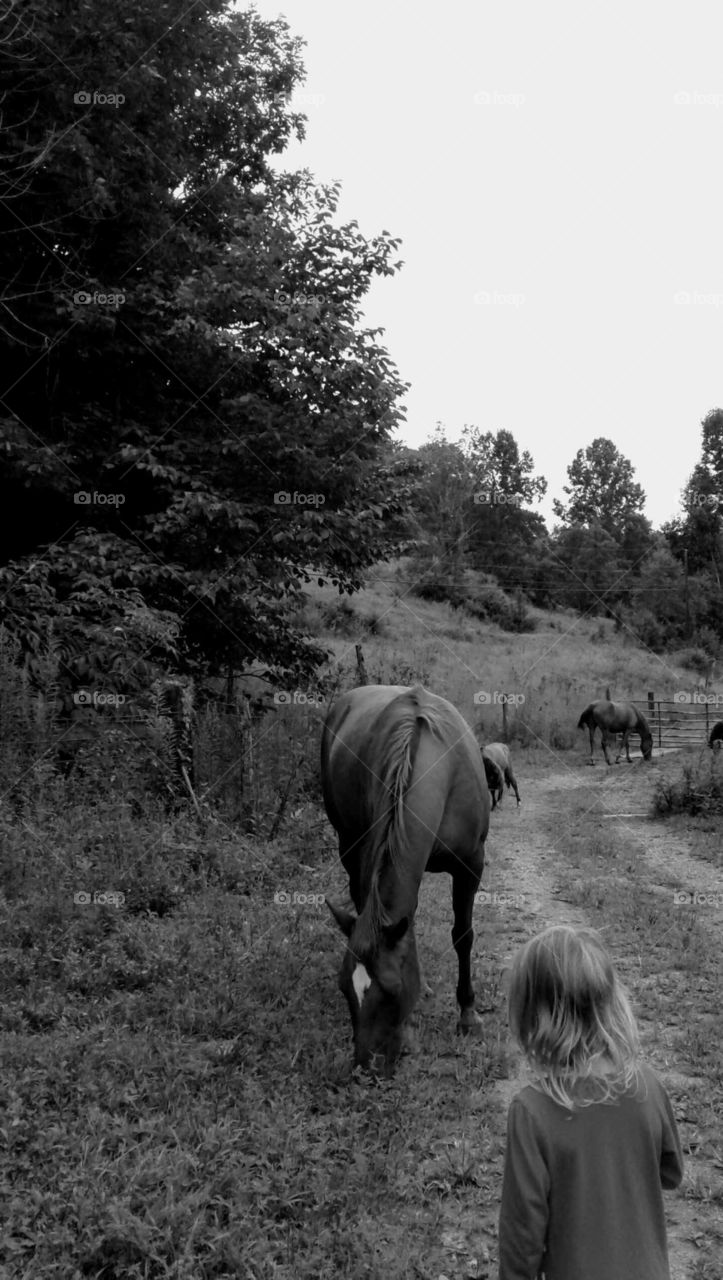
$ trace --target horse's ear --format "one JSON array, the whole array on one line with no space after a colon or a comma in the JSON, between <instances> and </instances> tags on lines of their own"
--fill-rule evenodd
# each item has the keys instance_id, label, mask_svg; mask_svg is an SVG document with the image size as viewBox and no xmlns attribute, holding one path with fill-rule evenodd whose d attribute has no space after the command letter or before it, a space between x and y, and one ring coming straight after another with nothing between
<instances>
[{"instance_id":1,"label":"horse's ear","mask_svg":"<svg viewBox=\"0 0 723 1280\"><path fill-rule=\"evenodd\" d=\"M350 937L357 919L355 915L342 907L335 904L326 897L325 901L334 918L345 936Z\"/></svg>"},{"instance_id":2,"label":"horse's ear","mask_svg":"<svg viewBox=\"0 0 723 1280\"><path fill-rule=\"evenodd\" d=\"M389 949L394 948L406 933L409 926L409 916L404 916L398 922L384 927L383 932L385 941Z\"/></svg>"}]
</instances>

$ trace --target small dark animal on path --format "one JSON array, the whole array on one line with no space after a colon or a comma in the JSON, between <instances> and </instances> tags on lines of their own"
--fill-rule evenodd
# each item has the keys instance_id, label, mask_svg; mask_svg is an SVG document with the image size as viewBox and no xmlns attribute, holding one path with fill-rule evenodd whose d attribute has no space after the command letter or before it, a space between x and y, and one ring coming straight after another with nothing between
<instances>
[{"instance_id":1,"label":"small dark animal on path","mask_svg":"<svg viewBox=\"0 0 723 1280\"><path fill-rule=\"evenodd\" d=\"M492 810L502 801L505 782L508 790L513 788L518 804L521 802L516 780L512 769L510 751L508 745L501 743L492 743L482 747L482 756L488 785L492 799Z\"/></svg>"},{"instance_id":2,"label":"small dark animal on path","mask_svg":"<svg viewBox=\"0 0 723 1280\"><path fill-rule=\"evenodd\" d=\"M723 721L719 721L712 728L709 740L709 747L719 749L723 748Z\"/></svg>"},{"instance_id":3,"label":"small dark animal on path","mask_svg":"<svg viewBox=\"0 0 723 1280\"><path fill-rule=\"evenodd\" d=\"M619 763L619 759L625 749L627 762L632 763L629 751L629 737L632 732L640 733L642 757L647 761L651 760L653 740L649 725L643 714L630 703L618 703L607 700L601 700L592 703L583 711L578 722L577 728L588 728L590 739L590 764L594 764L594 737L597 727L601 730L602 746L607 764L611 764L607 748L610 735L622 733L623 737L615 763Z\"/></svg>"},{"instance_id":4,"label":"small dark animal on path","mask_svg":"<svg viewBox=\"0 0 723 1280\"><path fill-rule=\"evenodd\" d=\"M397 1058L410 1041L408 1020L420 997L421 978L413 923L424 871L450 873L454 919L452 937L458 960L457 1000L460 1007L458 1030L479 1032L481 1021L476 1011L470 966L473 906L484 864L484 844L489 824L490 801L480 751L469 726L451 704L421 687L364 685L345 694L331 707L323 730L321 760L323 794L327 813L339 837L339 855L347 874L356 914L332 903L327 904L348 941L340 976L340 987L350 1006L356 1064L392 1075Z\"/></svg>"}]
</instances>

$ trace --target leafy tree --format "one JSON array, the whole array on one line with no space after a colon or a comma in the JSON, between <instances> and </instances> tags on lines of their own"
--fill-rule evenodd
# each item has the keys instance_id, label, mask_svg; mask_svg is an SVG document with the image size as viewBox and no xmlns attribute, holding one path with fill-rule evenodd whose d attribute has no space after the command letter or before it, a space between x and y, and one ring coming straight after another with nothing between
<instances>
[{"instance_id":1,"label":"leafy tree","mask_svg":"<svg viewBox=\"0 0 723 1280\"><path fill-rule=\"evenodd\" d=\"M627 571L619 556L619 549L614 539L597 521L588 526L576 525L560 529L551 540L551 548L558 561L559 569L557 589L561 603L584 612L614 614L614 606L620 598L622 582Z\"/></svg>"},{"instance_id":2,"label":"leafy tree","mask_svg":"<svg viewBox=\"0 0 723 1280\"><path fill-rule=\"evenodd\" d=\"M645 499L643 489L633 480L634 468L610 440L598 437L587 448L579 450L568 468L569 485L563 488L569 499L567 505L556 499L553 503L555 514L567 526L578 525L591 526L597 522L617 543L621 542L634 516L640 516Z\"/></svg>"},{"instance_id":3,"label":"leafy tree","mask_svg":"<svg viewBox=\"0 0 723 1280\"><path fill-rule=\"evenodd\" d=\"M521 454L512 434L506 431L481 433L477 428L466 427L458 444L447 440L442 424L438 424L434 438L417 451L421 472L415 495L418 540L423 544L422 565L439 578L440 598L444 598L444 579L448 581L456 601L472 588L463 585L463 575L468 567L496 577L502 585L512 590L524 588L530 566L522 563L545 531L544 519L521 505L535 500L547 490L545 478L532 476L534 462L527 451Z\"/></svg>"},{"instance_id":4,"label":"leafy tree","mask_svg":"<svg viewBox=\"0 0 723 1280\"><path fill-rule=\"evenodd\" d=\"M363 568L391 549L409 493L389 468L385 445L397 420L402 385L375 332L361 327L361 302L374 276L393 273L398 242L386 233L367 241L354 223L336 225L338 187L316 187L307 173L274 175L268 163L294 132L303 137L303 119L289 110L289 96L303 74L299 46L283 20L269 22L220 0L189 7L181 0L145 0L112 8L92 0L72 10L27 0L12 39L0 48L6 91L2 124L9 182L2 208L0 349L9 370L0 435L7 466L0 492L17 509L2 579L14 615L34 636L45 615L129 626L139 601L179 629L178 659L188 667L224 671L260 658L288 671L307 670L321 654L289 624L289 606L313 576L348 590L359 584Z\"/></svg>"},{"instance_id":5,"label":"leafy tree","mask_svg":"<svg viewBox=\"0 0 723 1280\"><path fill-rule=\"evenodd\" d=\"M631 596L633 611L645 609L665 626L670 637L684 635L686 630L686 587L682 568L665 543L657 545L642 562Z\"/></svg>"},{"instance_id":6,"label":"leafy tree","mask_svg":"<svg viewBox=\"0 0 723 1280\"><path fill-rule=\"evenodd\" d=\"M464 450L474 479L474 512L469 534L470 560L475 567L494 574L502 586L508 589L525 588L528 584L530 551L546 533L544 521L540 515L524 508L526 504L539 500L546 493L547 483L543 476L533 476L534 462L529 452L520 450L512 434L506 430L482 433L478 428L466 427L463 433Z\"/></svg>"},{"instance_id":7,"label":"leafy tree","mask_svg":"<svg viewBox=\"0 0 723 1280\"><path fill-rule=\"evenodd\" d=\"M694 469L683 491L683 517L665 529L674 552L683 558L687 555L689 571L694 572L702 570L710 572L719 590L721 586L721 568L723 564L723 410L717 409L711 411L702 422L702 440L701 459Z\"/></svg>"},{"instance_id":8,"label":"leafy tree","mask_svg":"<svg viewBox=\"0 0 723 1280\"><path fill-rule=\"evenodd\" d=\"M473 491L473 479L468 462L460 446L446 440L441 423L437 425L435 436L417 451L419 473L414 497L415 531L423 562L434 567L434 573L449 582L455 589L460 590L466 559Z\"/></svg>"}]
</instances>

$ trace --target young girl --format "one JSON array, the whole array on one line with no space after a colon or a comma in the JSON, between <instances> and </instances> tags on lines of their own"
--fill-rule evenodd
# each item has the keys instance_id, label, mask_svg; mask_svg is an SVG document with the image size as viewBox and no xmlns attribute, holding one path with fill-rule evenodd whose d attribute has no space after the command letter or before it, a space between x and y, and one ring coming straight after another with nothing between
<instances>
[{"instance_id":1,"label":"young girl","mask_svg":"<svg viewBox=\"0 0 723 1280\"><path fill-rule=\"evenodd\" d=\"M510 1105L499 1231L499 1280L663 1280L669 1280L662 1188L677 1188L683 1176L682 1152L670 1101L654 1071L638 1061L638 1035L629 1000L600 937L594 930L557 926L547 929L523 946L513 962L509 998L509 1023L531 1070L534 1082L521 1090Z\"/></svg>"}]
</instances>

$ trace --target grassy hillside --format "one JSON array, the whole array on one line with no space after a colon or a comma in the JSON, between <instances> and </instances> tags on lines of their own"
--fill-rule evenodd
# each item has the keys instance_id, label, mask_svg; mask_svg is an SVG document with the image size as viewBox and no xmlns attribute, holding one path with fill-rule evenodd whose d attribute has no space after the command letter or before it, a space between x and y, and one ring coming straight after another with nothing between
<instances>
[{"instance_id":1,"label":"grassy hillside","mask_svg":"<svg viewBox=\"0 0 723 1280\"><path fill-rule=\"evenodd\" d=\"M662 656L641 646L631 632L616 632L613 621L565 610L553 613L529 609L537 627L533 633L510 634L494 624L480 622L447 605L422 600L409 592L409 565L404 561L378 568L369 578L367 587L349 600L330 588L309 587L307 606L298 620L330 645L343 682L355 683L355 643L362 643L369 680L382 683L411 683L418 680L449 699L489 740L502 729L500 704L481 705L473 700L476 692L512 694L519 702L508 711L511 736L528 746L572 749L585 741L575 728L581 709L609 687L614 700L642 699L652 690L658 698L670 698L677 689L696 689L700 677L686 665L686 652Z\"/></svg>"}]
</instances>

